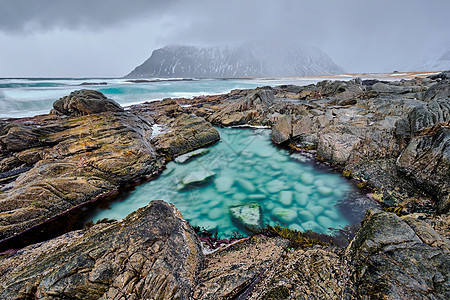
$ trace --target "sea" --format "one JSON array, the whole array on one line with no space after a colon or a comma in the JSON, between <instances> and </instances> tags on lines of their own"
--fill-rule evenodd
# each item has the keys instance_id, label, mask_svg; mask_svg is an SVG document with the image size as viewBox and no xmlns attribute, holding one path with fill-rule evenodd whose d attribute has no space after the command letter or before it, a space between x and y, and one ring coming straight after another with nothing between
<instances>
[{"instance_id":1,"label":"sea","mask_svg":"<svg viewBox=\"0 0 450 300\"><path fill-rule=\"evenodd\" d=\"M0 118L11 118L30 117L35 115L49 113L54 102L60 98L69 94L73 91L81 89L93 89L101 92L125 107L130 105L169 98L191 97L195 96L220 94L229 92L234 89L249 89L261 86L273 86L283 84L290 84L305 85L317 82L320 79L310 78L293 78L289 79L277 78L253 79L191 79L175 78L167 79L155 78L144 80L134 80L119 78L0 78Z\"/></svg>"},{"instance_id":2,"label":"sea","mask_svg":"<svg viewBox=\"0 0 450 300\"><path fill-rule=\"evenodd\" d=\"M48 113L52 108L53 102L75 90L84 89L93 89L101 92L125 107L130 105L167 98L176 98L227 93L234 89L250 89L262 86L275 86L285 84L292 84L302 86L316 83L323 80L349 80L356 77L360 78L389 80L408 79L417 76L427 76L435 73L397 73L375 74L348 74L331 76L260 78L216 79L168 78L154 78L137 80L121 78L0 78L0 118L11 118L30 117L35 115Z\"/></svg>"}]
</instances>

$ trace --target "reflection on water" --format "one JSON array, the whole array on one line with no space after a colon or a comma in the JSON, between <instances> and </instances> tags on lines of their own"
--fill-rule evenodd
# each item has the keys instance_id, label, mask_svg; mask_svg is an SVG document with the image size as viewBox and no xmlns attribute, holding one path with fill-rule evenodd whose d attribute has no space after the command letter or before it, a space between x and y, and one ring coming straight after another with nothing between
<instances>
[{"instance_id":1,"label":"reflection on water","mask_svg":"<svg viewBox=\"0 0 450 300\"><path fill-rule=\"evenodd\" d=\"M184 163L170 162L160 177L136 188L125 200L112 203L109 209L100 211L91 219L95 221L103 218L118 219L139 208L146 205L152 200L164 200L174 204L191 224L200 226L204 228L217 230L220 236L227 237L235 231L247 234L246 229L258 223L257 219L261 213L261 224L272 224L279 223L301 231L310 230L322 233L328 233L330 228L339 228L361 219L365 208L372 205L364 196L356 192L345 178L325 168L320 168L310 159L297 153L292 154L285 150L275 147L270 140L270 130L258 129L242 129L220 128L221 141L194 158ZM356 203L361 214L356 216L351 202L356 198L360 198ZM249 226L244 227L241 221L247 222ZM231 211L238 215L231 216Z\"/></svg>"}]
</instances>

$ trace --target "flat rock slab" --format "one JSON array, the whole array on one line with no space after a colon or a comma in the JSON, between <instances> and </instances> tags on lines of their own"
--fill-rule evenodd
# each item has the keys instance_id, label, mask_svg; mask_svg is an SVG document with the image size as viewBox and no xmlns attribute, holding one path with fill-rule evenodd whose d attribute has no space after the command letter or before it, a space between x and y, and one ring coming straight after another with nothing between
<instances>
[{"instance_id":1,"label":"flat rock slab","mask_svg":"<svg viewBox=\"0 0 450 300\"><path fill-rule=\"evenodd\" d=\"M167 124L167 132L158 135L153 141L157 151L162 153L172 158L181 154L186 153L195 149L209 145L220 140L220 136L217 130L208 122L203 118L193 115L184 113L178 116Z\"/></svg>"},{"instance_id":2,"label":"flat rock slab","mask_svg":"<svg viewBox=\"0 0 450 300\"><path fill-rule=\"evenodd\" d=\"M96 225L90 229L73 232L52 240L24 248L11 257L0 260L0 299L21 299L26 298L41 299L188 299L192 293L196 275L200 270L203 260L203 256L198 239L190 225L182 219L180 212L174 206L161 201L153 201L149 205L134 212L122 220L107 224Z\"/></svg>"},{"instance_id":3,"label":"flat rock slab","mask_svg":"<svg viewBox=\"0 0 450 300\"><path fill-rule=\"evenodd\" d=\"M261 228L262 224L262 213L261 206L257 203L253 203L244 205L232 207L229 209L231 218L238 226L243 228L251 232Z\"/></svg>"},{"instance_id":4,"label":"flat rock slab","mask_svg":"<svg viewBox=\"0 0 450 300\"><path fill-rule=\"evenodd\" d=\"M214 176L215 176L216 173L211 171L196 171L190 173L184 177L181 181L181 183L185 186L189 185L193 185L203 183Z\"/></svg>"},{"instance_id":5,"label":"flat rock slab","mask_svg":"<svg viewBox=\"0 0 450 300\"><path fill-rule=\"evenodd\" d=\"M256 278L266 270L270 268L274 262L280 259L284 252L283 248L288 244L286 240L279 238L269 238L260 236L256 236L239 242L225 249L207 256L205 269L201 271L196 289L194 295L194 299L231 299L239 293L241 288Z\"/></svg>"},{"instance_id":6,"label":"flat rock slab","mask_svg":"<svg viewBox=\"0 0 450 300\"><path fill-rule=\"evenodd\" d=\"M184 154L177 157L174 161L177 163L181 164L186 163L196 157L201 156L206 154L210 151L209 149L201 148Z\"/></svg>"}]
</instances>

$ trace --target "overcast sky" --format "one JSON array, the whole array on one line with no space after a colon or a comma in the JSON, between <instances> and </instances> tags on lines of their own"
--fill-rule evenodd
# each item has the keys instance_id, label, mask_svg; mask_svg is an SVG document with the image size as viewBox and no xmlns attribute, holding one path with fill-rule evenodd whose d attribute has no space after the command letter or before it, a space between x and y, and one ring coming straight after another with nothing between
<instances>
[{"instance_id":1,"label":"overcast sky","mask_svg":"<svg viewBox=\"0 0 450 300\"><path fill-rule=\"evenodd\" d=\"M234 44L247 41L266 40L276 43L291 41L319 47L348 72L383 72L414 64L432 54L450 47L450 0L317 0L311 1L293 0L74 0L0 0L0 77L119 77L125 75L148 58L154 49L170 44L180 44L204 46Z\"/></svg>"}]
</instances>

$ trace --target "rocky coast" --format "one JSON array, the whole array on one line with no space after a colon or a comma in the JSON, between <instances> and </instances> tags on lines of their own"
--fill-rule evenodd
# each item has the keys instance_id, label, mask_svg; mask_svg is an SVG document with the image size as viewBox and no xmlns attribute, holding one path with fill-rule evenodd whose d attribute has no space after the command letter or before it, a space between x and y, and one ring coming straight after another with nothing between
<instances>
[{"instance_id":1,"label":"rocky coast","mask_svg":"<svg viewBox=\"0 0 450 300\"><path fill-rule=\"evenodd\" d=\"M29 118L2 120L0 126L0 247L0 299L358 299L450 299L450 232L450 71L433 76L392 82L375 80L323 81L315 85L266 87L250 90L235 90L225 95L198 97L190 99L168 99L136 105L125 110L97 91L80 90L58 100L50 114ZM185 153L217 142L221 138L214 126L267 126L271 128L273 143L314 154L316 158L337 168L346 176L358 181L385 210L367 210L359 231L345 249L331 244L295 248L282 236L257 235L243 239L209 254L204 253L200 239L174 206L161 201L154 201L123 219L68 232L49 240L22 247L21 240L26 234L37 235L71 212L88 208L90 203L112 196L125 187L160 173L167 162Z\"/></svg>"}]
</instances>

